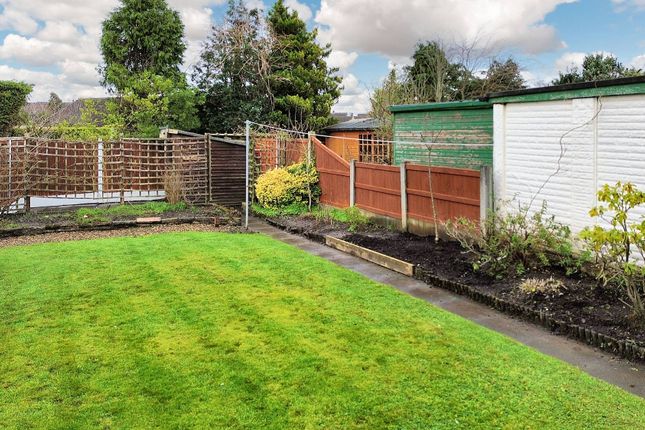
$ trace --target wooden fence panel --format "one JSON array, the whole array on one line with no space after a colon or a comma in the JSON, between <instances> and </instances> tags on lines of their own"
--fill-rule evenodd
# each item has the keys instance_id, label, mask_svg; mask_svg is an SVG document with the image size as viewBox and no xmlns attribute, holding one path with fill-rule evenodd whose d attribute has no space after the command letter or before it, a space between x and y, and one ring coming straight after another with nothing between
<instances>
[{"instance_id":1,"label":"wooden fence panel","mask_svg":"<svg viewBox=\"0 0 645 430\"><path fill-rule=\"evenodd\" d=\"M211 136L210 141L210 149L211 201L218 204L233 207L239 207L245 200L245 184L246 164L245 144L229 139L223 139Z\"/></svg>"},{"instance_id":2,"label":"wooden fence panel","mask_svg":"<svg viewBox=\"0 0 645 430\"><path fill-rule=\"evenodd\" d=\"M401 192L400 167L375 164L361 163L356 163L355 172L355 205L360 208L374 213L400 219L401 217Z\"/></svg>"},{"instance_id":3,"label":"wooden fence panel","mask_svg":"<svg viewBox=\"0 0 645 430\"><path fill-rule=\"evenodd\" d=\"M480 172L472 170L437 167L431 167L432 188L437 216L437 221L442 222L461 217L477 221L480 219ZM408 218L416 219L421 221L430 222L434 221L430 188L428 166L406 164Z\"/></svg>"},{"instance_id":4,"label":"wooden fence panel","mask_svg":"<svg viewBox=\"0 0 645 430\"><path fill-rule=\"evenodd\" d=\"M350 204L349 196L350 192L350 167L349 163L321 143L316 137L312 138L314 146L316 162L316 166L319 173L322 193L320 203L346 209Z\"/></svg>"}]
</instances>

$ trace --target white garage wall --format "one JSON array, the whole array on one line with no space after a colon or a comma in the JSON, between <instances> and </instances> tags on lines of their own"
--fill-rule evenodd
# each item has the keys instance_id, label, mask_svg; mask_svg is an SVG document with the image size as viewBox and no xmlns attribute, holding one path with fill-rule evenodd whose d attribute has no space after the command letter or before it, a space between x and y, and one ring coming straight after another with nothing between
<instances>
[{"instance_id":1,"label":"white garage wall","mask_svg":"<svg viewBox=\"0 0 645 430\"><path fill-rule=\"evenodd\" d=\"M633 95L596 98L583 98L559 101L500 104L494 106L494 174L496 199L529 205L533 211L539 209L543 201L547 201L548 211L560 221L569 224L575 233L594 222L588 215L589 208L597 204L595 191L605 183L613 184L617 181L631 181L645 191L645 95Z\"/></svg>"}]
</instances>

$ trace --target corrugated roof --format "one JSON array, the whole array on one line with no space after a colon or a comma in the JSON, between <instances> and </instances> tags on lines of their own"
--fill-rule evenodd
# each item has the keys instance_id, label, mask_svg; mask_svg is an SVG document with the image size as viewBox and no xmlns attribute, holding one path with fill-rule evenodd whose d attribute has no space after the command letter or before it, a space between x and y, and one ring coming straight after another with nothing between
<instances>
[{"instance_id":1,"label":"corrugated roof","mask_svg":"<svg viewBox=\"0 0 645 430\"><path fill-rule=\"evenodd\" d=\"M374 130L378 128L379 124L378 120L371 118L357 118L335 124L324 129L325 132L342 131L353 131Z\"/></svg>"}]
</instances>

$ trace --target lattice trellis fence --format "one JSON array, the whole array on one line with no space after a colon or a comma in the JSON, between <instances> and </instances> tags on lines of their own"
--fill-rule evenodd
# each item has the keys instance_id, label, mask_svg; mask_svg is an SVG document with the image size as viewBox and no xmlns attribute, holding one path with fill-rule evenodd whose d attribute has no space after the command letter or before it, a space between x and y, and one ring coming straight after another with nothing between
<instances>
[{"instance_id":1,"label":"lattice trellis fence","mask_svg":"<svg viewBox=\"0 0 645 430\"><path fill-rule=\"evenodd\" d=\"M208 199L208 178L209 154L207 137L173 139L125 139L107 142L71 142L56 140L24 138L0 138L0 209L5 210L15 206L19 202L29 202L29 197L40 197L108 199L132 200L142 197L164 197L164 177L171 171L180 173L183 197L193 203L206 203Z\"/></svg>"}]
</instances>

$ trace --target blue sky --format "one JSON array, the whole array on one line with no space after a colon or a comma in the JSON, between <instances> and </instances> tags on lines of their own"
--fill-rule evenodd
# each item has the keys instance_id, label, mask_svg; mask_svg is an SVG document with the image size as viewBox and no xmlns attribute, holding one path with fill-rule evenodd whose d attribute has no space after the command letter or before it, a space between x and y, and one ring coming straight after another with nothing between
<instances>
[{"instance_id":1,"label":"blue sky","mask_svg":"<svg viewBox=\"0 0 645 430\"><path fill-rule=\"evenodd\" d=\"M369 94L394 65L405 65L418 41L440 39L456 55L455 46L474 45L483 58L472 65L476 69L484 69L491 56L504 57L511 55L522 65L524 75L532 86L547 82L557 75L557 71L580 62L586 53L601 51L615 55L625 64L645 68L645 0L415 0L284 0L306 18L309 28L319 28L321 41L331 43L334 50L329 62L341 69L346 88L335 110L361 112L369 110ZM64 99L104 95L95 70L100 58L98 47L101 22L117 4L119 0L0 0L0 79L18 79L36 84L31 100L45 100L53 90ZM168 0L169 4L180 12L186 26L187 51L185 65L187 70L198 55L201 42L206 36L210 25L219 21L226 8L225 0ZM249 5L270 8L273 0L246 0Z\"/></svg>"}]
</instances>

